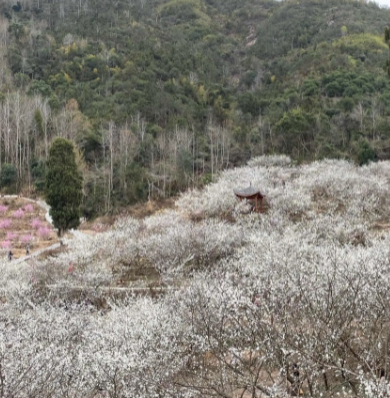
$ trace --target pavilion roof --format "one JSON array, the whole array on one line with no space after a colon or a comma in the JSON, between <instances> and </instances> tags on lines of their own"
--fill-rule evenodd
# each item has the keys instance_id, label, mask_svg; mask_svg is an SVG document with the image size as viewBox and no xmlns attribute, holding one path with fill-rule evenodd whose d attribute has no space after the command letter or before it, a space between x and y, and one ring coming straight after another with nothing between
<instances>
[{"instance_id":1,"label":"pavilion roof","mask_svg":"<svg viewBox=\"0 0 390 398\"><path fill-rule=\"evenodd\" d=\"M252 197L258 195L262 197L264 196L260 191L259 189L252 186L250 186L246 188L235 189L233 190L235 194L236 195L242 197Z\"/></svg>"}]
</instances>

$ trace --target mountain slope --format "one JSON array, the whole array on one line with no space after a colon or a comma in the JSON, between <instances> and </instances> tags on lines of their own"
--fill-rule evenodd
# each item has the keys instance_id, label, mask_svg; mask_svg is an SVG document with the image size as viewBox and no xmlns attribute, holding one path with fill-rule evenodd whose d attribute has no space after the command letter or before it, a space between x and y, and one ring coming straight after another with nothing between
<instances>
[{"instance_id":1,"label":"mountain slope","mask_svg":"<svg viewBox=\"0 0 390 398\"><path fill-rule=\"evenodd\" d=\"M17 189L34 180L39 188L49 141L58 134L75 140L83 155L86 199L85 214L90 215L114 210L118 206L157 196L168 196L188 187L208 182L221 169L242 163L252 156L265 153L287 153L300 160L328 157L353 158L361 164L371 159L390 157L390 121L389 116L390 86L383 68L388 57L388 49L383 40L383 32L390 18L390 11L374 5L351 1L337 2L297 1L277 2L266 0L225 1L217 0L100 1L90 0L53 2L44 0L1 2L1 73L2 110L5 121L0 129L0 163L11 163L17 170Z\"/></svg>"}]
</instances>

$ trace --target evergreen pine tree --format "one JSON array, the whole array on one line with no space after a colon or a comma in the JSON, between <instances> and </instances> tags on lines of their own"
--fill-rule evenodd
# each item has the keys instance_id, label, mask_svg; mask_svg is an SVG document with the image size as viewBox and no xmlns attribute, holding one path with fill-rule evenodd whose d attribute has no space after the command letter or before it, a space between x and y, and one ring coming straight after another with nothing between
<instances>
[{"instance_id":1,"label":"evergreen pine tree","mask_svg":"<svg viewBox=\"0 0 390 398\"><path fill-rule=\"evenodd\" d=\"M82 197L82 177L77 167L74 146L72 142L63 138L56 138L52 144L49 151L49 157L47 163L47 172L45 182L45 194L47 202L50 206L50 214L53 220L54 225L58 230L60 236L62 232L71 228L75 228L79 226L80 208Z\"/></svg>"}]
</instances>

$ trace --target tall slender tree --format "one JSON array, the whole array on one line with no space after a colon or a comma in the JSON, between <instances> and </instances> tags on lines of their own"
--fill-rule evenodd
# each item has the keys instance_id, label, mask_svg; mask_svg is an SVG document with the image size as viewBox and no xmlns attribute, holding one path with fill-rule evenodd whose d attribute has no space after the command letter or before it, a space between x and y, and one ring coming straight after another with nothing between
<instances>
[{"instance_id":1,"label":"tall slender tree","mask_svg":"<svg viewBox=\"0 0 390 398\"><path fill-rule=\"evenodd\" d=\"M58 230L59 237L65 231L71 228L75 228L79 226L80 208L82 197L82 176L77 166L74 146L73 142L63 138L56 138L53 142L50 148L47 164L47 172L45 182L45 193L47 202L50 206L50 214L53 220L54 225Z\"/></svg>"}]
</instances>

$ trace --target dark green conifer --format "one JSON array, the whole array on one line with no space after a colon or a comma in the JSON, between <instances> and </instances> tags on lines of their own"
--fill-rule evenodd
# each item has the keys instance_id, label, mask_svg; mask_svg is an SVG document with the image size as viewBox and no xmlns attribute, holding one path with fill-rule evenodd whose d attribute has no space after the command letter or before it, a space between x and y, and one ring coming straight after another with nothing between
<instances>
[{"instance_id":1,"label":"dark green conifer","mask_svg":"<svg viewBox=\"0 0 390 398\"><path fill-rule=\"evenodd\" d=\"M56 138L52 144L49 151L49 157L47 163L47 172L45 182L45 190L46 200L50 207L50 214L53 220L53 224L58 230L59 236L63 232L71 228L76 228L79 226L80 212L80 207L82 199L82 176L77 167L74 146L72 142L63 138Z\"/></svg>"}]
</instances>

